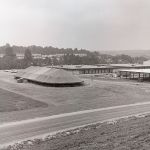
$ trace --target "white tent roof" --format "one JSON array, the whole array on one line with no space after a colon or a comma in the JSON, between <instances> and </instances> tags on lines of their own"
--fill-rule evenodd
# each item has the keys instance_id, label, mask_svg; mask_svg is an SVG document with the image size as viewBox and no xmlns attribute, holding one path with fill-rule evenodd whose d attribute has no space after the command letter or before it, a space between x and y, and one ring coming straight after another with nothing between
<instances>
[{"instance_id":1,"label":"white tent roof","mask_svg":"<svg viewBox=\"0 0 150 150\"><path fill-rule=\"evenodd\" d=\"M83 81L81 79L71 73L71 72L63 70L63 69L50 68L46 67L30 67L26 69L21 71L16 74L16 77L24 78L29 80L34 81L41 83L56 84L65 84L82 83Z\"/></svg>"}]
</instances>

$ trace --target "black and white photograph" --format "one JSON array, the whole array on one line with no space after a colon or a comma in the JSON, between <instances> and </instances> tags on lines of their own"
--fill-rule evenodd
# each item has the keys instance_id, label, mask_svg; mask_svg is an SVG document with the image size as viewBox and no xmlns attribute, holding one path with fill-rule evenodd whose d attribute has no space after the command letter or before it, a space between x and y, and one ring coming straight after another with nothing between
<instances>
[{"instance_id":1,"label":"black and white photograph","mask_svg":"<svg viewBox=\"0 0 150 150\"><path fill-rule=\"evenodd\" d=\"M0 150L150 150L150 0L0 0Z\"/></svg>"}]
</instances>

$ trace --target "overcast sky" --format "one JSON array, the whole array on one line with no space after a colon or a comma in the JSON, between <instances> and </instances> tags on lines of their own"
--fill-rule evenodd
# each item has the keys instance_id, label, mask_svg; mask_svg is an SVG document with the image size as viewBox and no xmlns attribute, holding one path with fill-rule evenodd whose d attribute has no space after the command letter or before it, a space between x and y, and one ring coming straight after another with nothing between
<instances>
[{"instance_id":1,"label":"overcast sky","mask_svg":"<svg viewBox=\"0 0 150 150\"><path fill-rule=\"evenodd\" d=\"M66 47L79 48L86 48L92 50L107 50L114 49L112 50L125 49L150 49L150 0L0 0L0 45L4 45L5 43L9 43L12 45L35 45L61 47L68 48Z\"/></svg>"}]
</instances>

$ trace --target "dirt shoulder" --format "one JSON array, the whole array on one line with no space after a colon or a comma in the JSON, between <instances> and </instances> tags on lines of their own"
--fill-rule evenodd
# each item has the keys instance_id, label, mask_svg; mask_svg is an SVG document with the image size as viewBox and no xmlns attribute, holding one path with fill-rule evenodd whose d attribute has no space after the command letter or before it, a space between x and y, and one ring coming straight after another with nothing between
<instances>
[{"instance_id":1,"label":"dirt shoulder","mask_svg":"<svg viewBox=\"0 0 150 150\"><path fill-rule=\"evenodd\" d=\"M150 115L145 115L147 116L129 117L131 118L120 119L116 121L107 122L95 124L96 125L91 125L81 128L79 128L65 132L57 134L54 136L49 136L44 139L36 139L32 141L28 141L24 142L21 144L17 144L13 146L11 146L5 149L6 150L11 150L11 149L15 150L19 149L20 150L64 150L110 150L143 150L149 150L150 148L150 126L149 128L150 120Z\"/></svg>"}]
</instances>

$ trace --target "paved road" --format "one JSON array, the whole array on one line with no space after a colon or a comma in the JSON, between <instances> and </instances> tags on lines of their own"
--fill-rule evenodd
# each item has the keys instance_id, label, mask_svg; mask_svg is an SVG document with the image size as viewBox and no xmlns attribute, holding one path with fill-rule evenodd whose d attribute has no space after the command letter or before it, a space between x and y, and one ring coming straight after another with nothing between
<instances>
[{"instance_id":1,"label":"paved road","mask_svg":"<svg viewBox=\"0 0 150 150\"><path fill-rule=\"evenodd\" d=\"M126 116L134 115L144 113L150 112L150 102L146 103L125 105L121 106L113 107L98 109L83 111L58 115L40 118L29 120L18 122L11 123L0 125L0 146L14 142L20 141L26 139L49 133L52 133L70 128L74 128L75 127L93 123L95 122L99 122L110 119L114 118L118 118Z\"/></svg>"}]
</instances>

